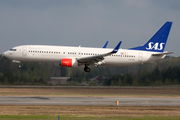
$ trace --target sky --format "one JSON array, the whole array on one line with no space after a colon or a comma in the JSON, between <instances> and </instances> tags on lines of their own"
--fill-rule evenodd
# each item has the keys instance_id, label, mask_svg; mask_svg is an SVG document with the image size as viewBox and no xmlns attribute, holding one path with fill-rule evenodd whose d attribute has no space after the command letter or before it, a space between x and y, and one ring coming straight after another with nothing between
<instances>
[{"instance_id":1,"label":"sky","mask_svg":"<svg viewBox=\"0 0 180 120\"><path fill-rule=\"evenodd\" d=\"M165 49L164 51L175 52L172 56L180 57L180 47L179 49L180 41L180 0L27 0L0 0L0 54L9 49L16 46L23 45L46 45L69 46L78 46L80 45L84 47L102 47L105 42L109 40L108 48L113 48L117 45L119 41L122 41L121 48L125 49L142 45L146 43L163 24L167 21L172 21L173 23Z\"/></svg>"}]
</instances>

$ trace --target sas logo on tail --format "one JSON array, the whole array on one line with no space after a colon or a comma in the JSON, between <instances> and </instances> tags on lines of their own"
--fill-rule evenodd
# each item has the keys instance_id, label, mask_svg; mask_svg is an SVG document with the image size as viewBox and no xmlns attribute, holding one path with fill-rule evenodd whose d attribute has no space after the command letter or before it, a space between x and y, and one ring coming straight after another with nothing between
<instances>
[{"instance_id":1,"label":"sas logo on tail","mask_svg":"<svg viewBox=\"0 0 180 120\"><path fill-rule=\"evenodd\" d=\"M158 50L162 50L163 48L163 44L164 44L166 43L162 43L158 44L160 43L155 43L155 44L152 42L151 41L148 45L148 48L145 49L149 50L153 50L151 49ZM158 49L158 47L159 47L159 48Z\"/></svg>"}]
</instances>

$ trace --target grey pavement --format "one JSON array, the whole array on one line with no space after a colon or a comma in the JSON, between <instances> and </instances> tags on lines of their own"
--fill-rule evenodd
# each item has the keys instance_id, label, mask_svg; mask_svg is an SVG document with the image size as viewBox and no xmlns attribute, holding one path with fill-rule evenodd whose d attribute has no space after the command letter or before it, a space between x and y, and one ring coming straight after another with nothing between
<instances>
[{"instance_id":1,"label":"grey pavement","mask_svg":"<svg viewBox=\"0 0 180 120\"><path fill-rule=\"evenodd\" d=\"M0 105L111 105L115 106L116 105L116 101L119 101L119 106L131 105L134 106L180 106L180 98L158 98L152 97L154 98L142 97L15 97L5 96L1 96L0 99Z\"/></svg>"}]
</instances>

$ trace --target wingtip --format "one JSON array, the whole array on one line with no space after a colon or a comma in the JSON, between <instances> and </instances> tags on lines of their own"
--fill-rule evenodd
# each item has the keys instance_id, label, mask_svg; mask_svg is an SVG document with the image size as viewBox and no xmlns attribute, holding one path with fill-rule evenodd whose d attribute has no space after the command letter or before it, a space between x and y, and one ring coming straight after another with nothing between
<instances>
[{"instance_id":1,"label":"wingtip","mask_svg":"<svg viewBox=\"0 0 180 120\"><path fill-rule=\"evenodd\" d=\"M109 41L106 41L106 42L102 48L106 48Z\"/></svg>"},{"instance_id":2,"label":"wingtip","mask_svg":"<svg viewBox=\"0 0 180 120\"><path fill-rule=\"evenodd\" d=\"M122 42L121 40L111 53L117 53L119 49Z\"/></svg>"}]
</instances>

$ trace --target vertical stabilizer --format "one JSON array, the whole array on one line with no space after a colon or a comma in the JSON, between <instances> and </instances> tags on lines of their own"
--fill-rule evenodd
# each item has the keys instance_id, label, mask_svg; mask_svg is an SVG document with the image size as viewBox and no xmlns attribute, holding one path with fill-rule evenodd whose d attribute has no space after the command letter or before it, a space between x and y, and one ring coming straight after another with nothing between
<instances>
[{"instance_id":1,"label":"vertical stabilizer","mask_svg":"<svg viewBox=\"0 0 180 120\"><path fill-rule=\"evenodd\" d=\"M147 43L142 46L131 48L128 50L141 50L145 51L158 52L163 52L166 44L166 42L168 38L169 33L171 28L172 22L166 22L154 35Z\"/></svg>"}]
</instances>

